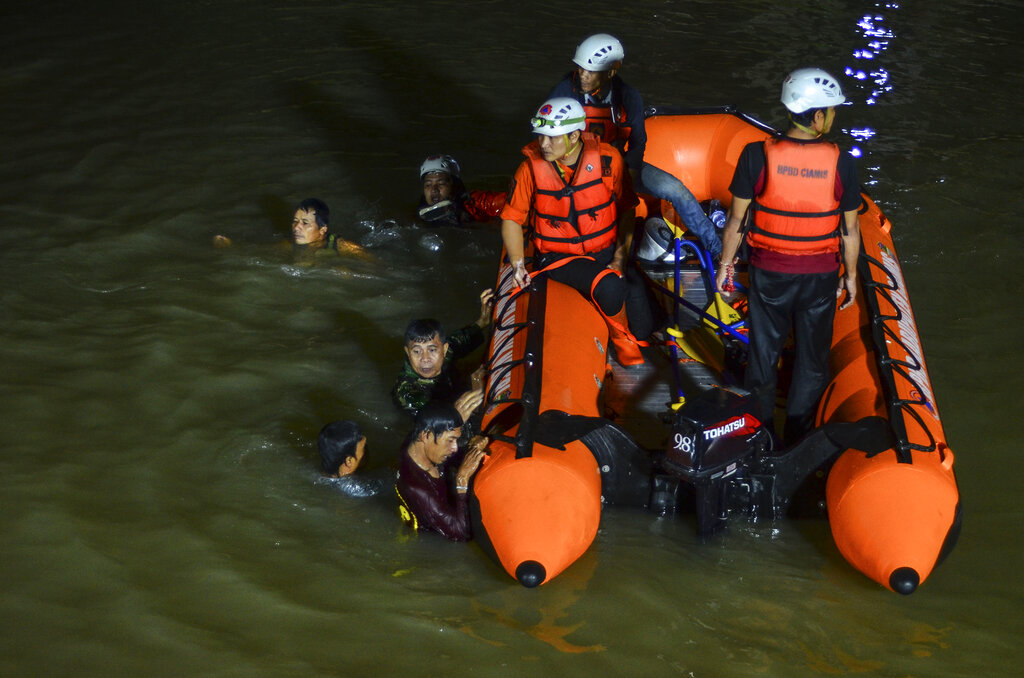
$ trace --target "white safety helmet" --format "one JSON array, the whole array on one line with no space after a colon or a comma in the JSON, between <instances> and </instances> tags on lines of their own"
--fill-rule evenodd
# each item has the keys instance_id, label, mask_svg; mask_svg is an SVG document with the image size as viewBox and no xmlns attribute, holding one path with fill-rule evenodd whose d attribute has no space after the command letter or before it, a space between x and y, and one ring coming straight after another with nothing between
<instances>
[{"instance_id":1,"label":"white safety helmet","mask_svg":"<svg viewBox=\"0 0 1024 678\"><path fill-rule=\"evenodd\" d=\"M843 104L846 100L836 79L823 70L816 68L803 68L791 72L783 83L781 101L790 112L799 114L811 109L826 108Z\"/></svg>"},{"instance_id":2,"label":"white safety helmet","mask_svg":"<svg viewBox=\"0 0 1024 678\"><path fill-rule=\"evenodd\" d=\"M574 99L567 97L555 97L543 103L531 121L534 133L549 136L560 136L578 130L586 130L586 116L581 104Z\"/></svg>"},{"instance_id":3,"label":"white safety helmet","mask_svg":"<svg viewBox=\"0 0 1024 678\"><path fill-rule=\"evenodd\" d=\"M460 166L452 156L446 155L433 155L425 159L421 165L420 170L420 175L421 181L428 173L439 172L443 172L448 174L454 178L460 178Z\"/></svg>"},{"instance_id":4,"label":"white safety helmet","mask_svg":"<svg viewBox=\"0 0 1024 678\"><path fill-rule=\"evenodd\" d=\"M584 40L577 48L573 62L585 70L596 72L601 72L618 68L624 57L624 50L619 40L611 35L602 33L593 35Z\"/></svg>"}]
</instances>

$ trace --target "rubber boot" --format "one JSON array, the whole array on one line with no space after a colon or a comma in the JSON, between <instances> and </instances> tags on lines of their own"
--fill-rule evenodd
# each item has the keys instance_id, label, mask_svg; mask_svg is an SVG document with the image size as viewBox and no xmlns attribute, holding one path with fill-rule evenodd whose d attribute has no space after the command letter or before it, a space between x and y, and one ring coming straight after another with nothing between
<instances>
[{"instance_id":1,"label":"rubber boot","mask_svg":"<svg viewBox=\"0 0 1024 678\"><path fill-rule=\"evenodd\" d=\"M630 366L642 364L645 360L635 339L628 331L628 322L625 307L616 314L606 319L610 342L614 345L618 362L624 366Z\"/></svg>"}]
</instances>

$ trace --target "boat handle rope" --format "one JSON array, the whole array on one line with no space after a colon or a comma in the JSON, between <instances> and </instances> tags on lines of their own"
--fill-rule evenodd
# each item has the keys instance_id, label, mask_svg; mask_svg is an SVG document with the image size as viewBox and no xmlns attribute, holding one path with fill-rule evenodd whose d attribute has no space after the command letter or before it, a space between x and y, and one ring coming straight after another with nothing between
<instances>
[{"instance_id":1,"label":"boat handle rope","mask_svg":"<svg viewBox=\"0 0 1024 678\"><path fill-rule=\"evenodd\" d=\"M501 319L506 316L509 306L519 297L526 293L527 289L515 286L507 294L498 293L495 308L495 330L509 330L508 335L501 340L501 344L494 347L491 352L491 356L483 364L488 381L491 386L485 395L485 402L494 403L495 390L502 379L516 368L529 362L529 356L503 363L496 369L493 364L494 356L501 355L509 343L513 341L516 335L530 325L529 321L517 323L502 324ZM508 271L499 283L499 291L513 271L511 266ZM522 398L508 398L500 403L522 403ZM509 442L515 442L506 436L493 436Z\"/></svg>"},{"instance_id":2,"label":"boat handle rope","mask_svg":"<svg viewBox=\"0 0 1024 678\"><path fill-rule=\"evenodd\" d=\"M916 399L900 398L896 386L896 375L900 376L911 386L911 390L921 393L926 392L906 368L920 370L923 366L919 357L912 353L900 335L887 324L891 321L898 324L905 316L890 294L899 288L895 279L882 263L861 250L861 258L865 267L875 267L884 273L887 282L877 281L869 274L864 276L864 287L876 295L867 297L873 302L872 326L878 330L883 340L875 340L880 373L887 391L890 410L890 425L895 433L898 461L905 463L912 463L910 451L935 452L938 442L915 407L928 405L927 400L923 396ZM927 435L930 444L926 445L911 442L906 428L905 415L914 420ZM885 340L886 336L915 361L911 362L893 357ZM876 297L881 297L895 310L894 314L882 314ZM893 414L902 414L898 421L894 421Z\"/></svg>"}]
</instances>

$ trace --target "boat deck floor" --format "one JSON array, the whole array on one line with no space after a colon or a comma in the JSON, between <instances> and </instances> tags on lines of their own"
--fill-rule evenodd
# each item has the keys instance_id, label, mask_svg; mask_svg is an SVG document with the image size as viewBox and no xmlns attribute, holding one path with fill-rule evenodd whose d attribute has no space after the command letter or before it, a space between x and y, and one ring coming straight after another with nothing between
<instances>
[{"instance_id":1,"label":"boat deck floor","mask_svg":"<svg viewBox=\"0 0 1024 678\"><path fill-rule=\"evenodd\" d=\"M691 395L721 383L719 377L706 366L681 354L677 374L673 375L672 356L663 347L649 346L642 349L646 362L641 365L626 367L620 365L614 357L614 348L608 363L609 371L602 394L603 414L629 433L643 447L649 449L665 449L671 430L671 405L678 400L678 391ZM645 272L652 283L670 290L675 289L695 308L706 308L709 298L701 271L695 263L685 265L680 272L678 287L674 282L674 264L648 263L644 265ZM674 324L683 331L699 326L702 321L694 312L681 309L674 314ZM664 310L669 317L673 314L671 306L666 303Z\"/></svg>"},{"instance_id":2,"label":"boat deck floor","mask_svg":"<svg viewBox=\"0 0 1024 678\"><path fill-rule=\"evenodd\" d=\"M603 413L632 436L640 446L649 449L664 449L668 442L671 424L671 404L677 401L677 390L672 372L671 359L667 352L653 346L642 348L646 363L627 367L620 365L613 357L608 364L610 373L607 378L602 393L602 403ZM682 381L684 393L693 393L695 389L709 388L716 381L713 374L701 363L685 359L680 362L679 377Z\"/></svg>"}]
</instances>

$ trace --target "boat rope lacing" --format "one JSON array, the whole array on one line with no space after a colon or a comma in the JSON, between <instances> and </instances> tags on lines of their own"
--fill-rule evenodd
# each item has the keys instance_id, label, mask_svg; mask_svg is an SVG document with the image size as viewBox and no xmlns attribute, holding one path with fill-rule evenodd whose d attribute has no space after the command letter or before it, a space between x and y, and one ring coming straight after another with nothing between
<instances>
[{"instance_id":1,"label":"boat rope lacing","mask_svg":"<svg viewBox=\"0 0 1024 678\"><path fill-rule=\"evenodd\" d=\"M484 402L488 404L503 403L522 403L524 398L504 396L496 392L513 370L527 368L531 362L531 356L525 355L520 359L502 360L500 365L495 366L496 357L503 357L506 352L511 350L511 345L517 335L531 325L528 321L515 323L514 304L518 298L528 293L528 289L517 286L508 279L514 275L514 267L509 266L499 281L498 292L495 297L494 330L496 336L504 332L499 343L495 344L488 357L483 363L489 386ZM493 431L488 436L515 445L517 441L513 438ZM507 288L507 292L500 291Z\"/></svg>"},{"instance_id":2,"label":"boat rope lacing","mask_svg":"<svg viewBox=\"0 0 1024 678\"><path fill-rule=\"evenodd\" d=\"M869 270L862 272L865 290L874 294L867 297L872 311L870 315L882 384L887 396L890 424L896 439L897 460L903 463L912 463L911 451L934 452L937 448L937 441L918 410L922 406L927 408L932 406L923 395L928 390L909 372L924 370L920 358L909 349L897 327L905 316L891 294L900 288L898 282L880 261L862 252L860 256L860 265L865 268L873 267L884 273L884 281L877 281ZM905 417L914 420L927 435L929 444L923 445L909 441ZM923 394L916 398L900 397L896 382L898 378L903 379L909 387L906 392ZM882 314L878 297L883 299L894 311L889 314ZM900 347L906 356L906 360L894 357L890 346Z\"/></svg>"}]
</instances>

